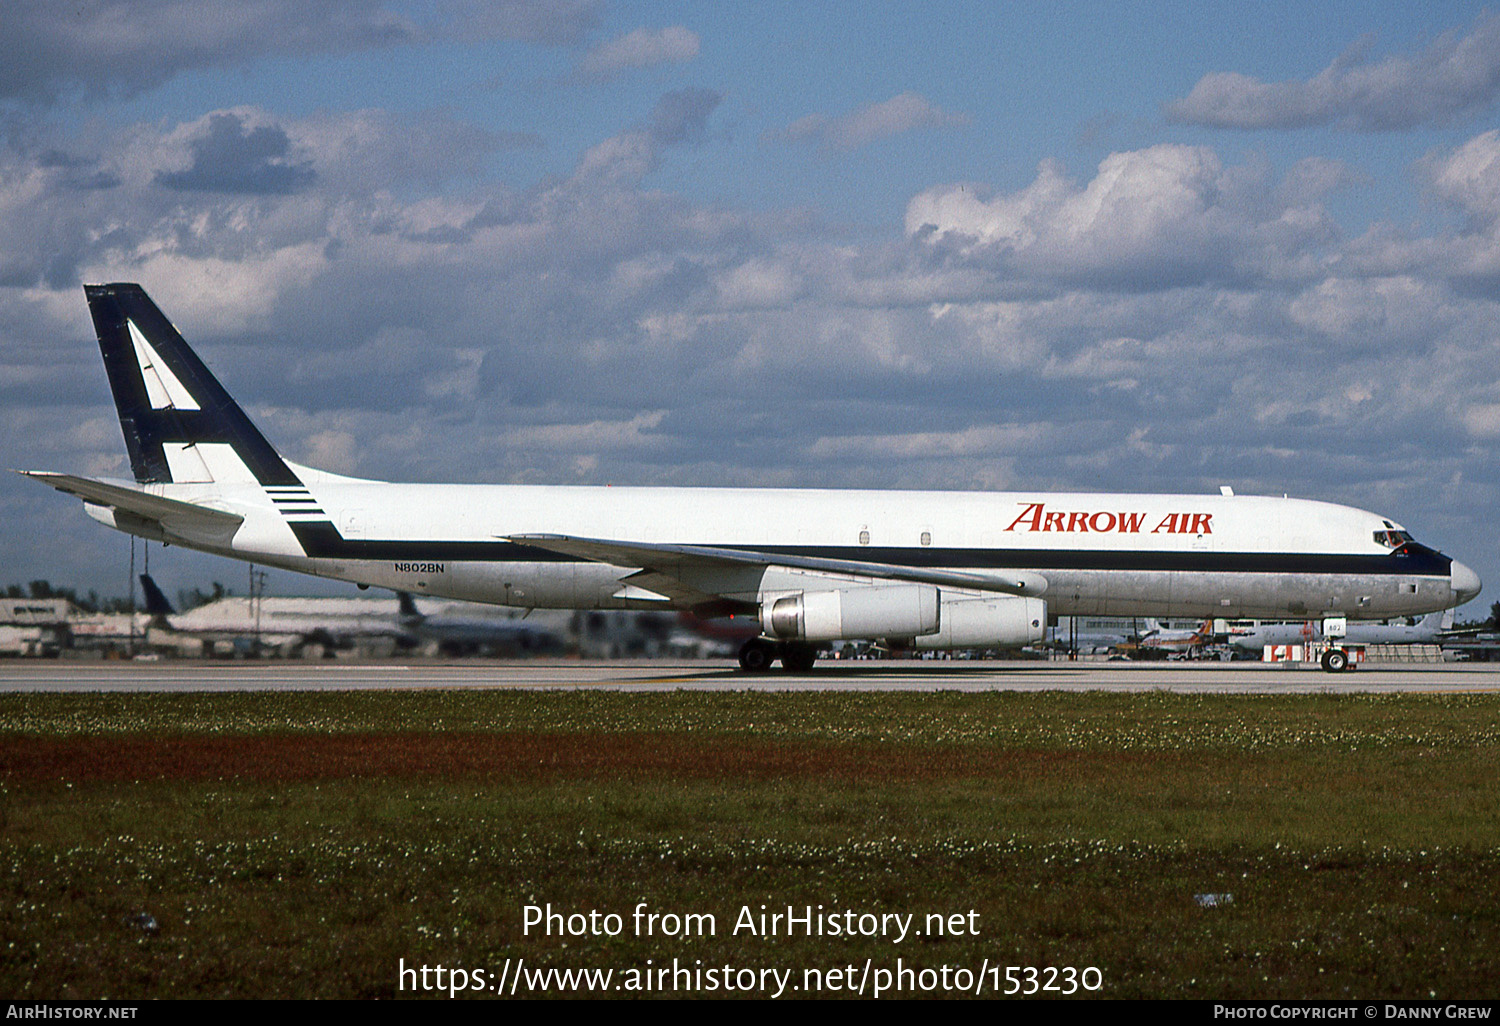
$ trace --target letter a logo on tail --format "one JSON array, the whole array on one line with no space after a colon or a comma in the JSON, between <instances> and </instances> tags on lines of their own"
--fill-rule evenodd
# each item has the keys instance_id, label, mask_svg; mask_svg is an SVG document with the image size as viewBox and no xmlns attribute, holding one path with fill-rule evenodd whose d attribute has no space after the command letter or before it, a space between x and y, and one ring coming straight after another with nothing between
<instances>
[{"instance_id":1,"label":"letter a logo on tail","mask_svg":"<svg viewBox=\"0 0 1500 1026\"><path fill-rule=\"evenodd\" d=\"M302 484L296 476L138 284L120 283L84 286L134 474L139 483L228 482L257 482L264 486Z\"/></svg>"},{"instance_id":2,"label":"letter a logo on tail","mask_svg":"<svg viewBox=\"0 0 1500 1026\"><path fill-rule=\"evenodd\" d=\"M152 409L200 410L200 406L146 339L133 320L125 321L135 350L136 358Z\"/></svg>"}]
</instances>

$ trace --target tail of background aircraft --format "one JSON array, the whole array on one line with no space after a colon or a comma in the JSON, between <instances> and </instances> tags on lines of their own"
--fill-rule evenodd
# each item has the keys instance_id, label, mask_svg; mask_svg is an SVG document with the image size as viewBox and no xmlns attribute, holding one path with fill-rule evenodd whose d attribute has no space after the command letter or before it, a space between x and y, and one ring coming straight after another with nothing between
<instances>
[{"instance_id":1,"label":"tail of background aircraft","mask_svg":"<svg viewBox=\"0 0 1500 1026\"><path fill-rule=\"evenodd\" d=\"M149 574L143 574L138 577L143 588L145 611L151 617L163 617L174 614L175 610L154 580Z\"/></svg>"},{"instance_id":2,"label":"tail of background aircraft","mask_svg":"<svg viewBox=\"0 0 1500 1026\"><path fill-rule=\"evenodd\" d=\"M299 486L301 481L209 371L138 284L120 283L84 286L135 478L139 483L257 482L264 486Z\"/></svg>"}]
</instances>

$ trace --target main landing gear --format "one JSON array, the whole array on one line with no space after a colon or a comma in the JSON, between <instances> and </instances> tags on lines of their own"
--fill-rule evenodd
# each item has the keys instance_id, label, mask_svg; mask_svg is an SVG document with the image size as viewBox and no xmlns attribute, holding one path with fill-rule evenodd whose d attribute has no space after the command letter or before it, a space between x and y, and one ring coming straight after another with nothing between
<instances>
[{"instance_id":1,"label":"main landing gear","mask_svg":"<svg viewBox=\"0 0 1500 1026\"><path fill-rule=\"evenodd\" d=\"M818 655L818 647L814 644L791 642L777 642L764 638L754 638L745 642L739 653L739 662L742 669L751 673L765 673L770 671L773 663L779 659L785 672L802 673L812 670Z\"/></svg>"}]
</instances>

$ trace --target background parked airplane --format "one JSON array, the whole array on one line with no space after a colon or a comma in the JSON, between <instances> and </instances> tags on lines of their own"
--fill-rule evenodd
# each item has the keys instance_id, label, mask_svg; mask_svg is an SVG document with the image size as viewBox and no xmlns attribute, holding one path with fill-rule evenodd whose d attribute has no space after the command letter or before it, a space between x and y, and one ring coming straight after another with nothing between
<instances>
[{"instance_id":1,"label":"background parked airplane","mask_svg":"<svg viewBox=\"0 0 1500 1026\"><path fill-rule=\"evenodd\" d=\"M1144 621L1126 620L1116 618L1060 617L1057 625L1048 629L1046 644L1049 648L1082 654L1099 654L1134 643L1144 629L1141 625Z\"/></svg>"},{"instance_id":2,"label":"background parked airplane","mask_svg":"<svg viewBox=\"0 0 1500 1026\"><path fill-rule=\"evenodd\" d=\"M146 641L161 646L169 644L168 633L209 645L225 643L247 651L257 647L276 648L318 644L331 648L346 648L363 639L386 638L405 648L417 642L414 633L400 621L395 603L377 598L344 598L250 597L224 596L179 614L150 575L140 575L145 611L151 619Z\"/></svg>"},{"instance_id":3,"label":"background parked airplane","mask_svg":"<svg viewBox=\"0 0 1500 1026\"><path fill-rule=\"evenodd\" d=\"M1212 621L1206 621L1194 628L1185 629L1164 627L1154 619L1146 619L1144 623L1145 629L1135 647L1136 655L1141 658L1164 658L1175 655L1187 655L1207 644L1212 639Z\"/></svg>"},{"instance_id":4,"label":"background parked airplane","mask_svg":"<svg viewBox=\"0 0 1500 1026\"><path fill-rule=\"evenodd\" d=\"M1475 633L1471 632L1453 632L1453 613L1451 609L1432 613L1412 623L1402 622L1376 623L1349 621L1343 641L1348 644L1435 644L1455 633ZM1306 644L1323 640L1322 623L1315 621L1260 623L1248 625L1229 625L1227 642L1235 647L1259 653L1268 645Z\"/></svg>"},{"instance_id":5,"label":"background parked airplane","mask_svg":"<svg viewBox=\"0 0 1500 1026\"><path fill-rule=\"evenodd\" d=\"M488 608L467 604L460 610L450 605L431 613L421 613L411 593L400 591L398 621L414 641L433 644L445 655L496 655L555 654L563 652L568 645L565 637L548 625L528 622L523 616L495 607Z\"/></svg>"}]
</instances>

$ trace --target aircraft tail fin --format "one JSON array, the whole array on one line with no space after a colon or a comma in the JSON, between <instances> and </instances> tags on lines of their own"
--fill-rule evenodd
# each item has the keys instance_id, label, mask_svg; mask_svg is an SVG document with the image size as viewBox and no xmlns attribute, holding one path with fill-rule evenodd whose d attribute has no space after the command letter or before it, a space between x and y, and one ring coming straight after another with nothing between
<instances>
[{"instance_id":1,"label":"aircraft tail fin","mask_svg":"<svg viewBox=\"0 0 1500 1026\"><path fill-rule=\"evenodd\" d=\"M426 618L418 609L411 593L404 591L398 591L399 615L403 623L412 621L419 622Z\"/></svg>"},{"instance_id":2,"label":"aircraft tail fin","mask_svg":"<svg viewBox=\"0 0 1500 1026\"><path fill-rule=\"evenodd\" d=\"M149 574L140 574L139 579L143 589L145 609L146 613L152 617L163 617L173 614L175 610L154 580Z\"/></svg>"},{"instance_id":3,"label":"aircraft tail fin","mask_svg":"<svg viewBox=\"0 0 1500 1026\"><path fill-rule=\"evenodd\" d=\"M135 478L139 483L257 482L264 486L295 486L303 483L230 396L138 283L118 283L84 286Z\"/></svg>"}]
</instances>

